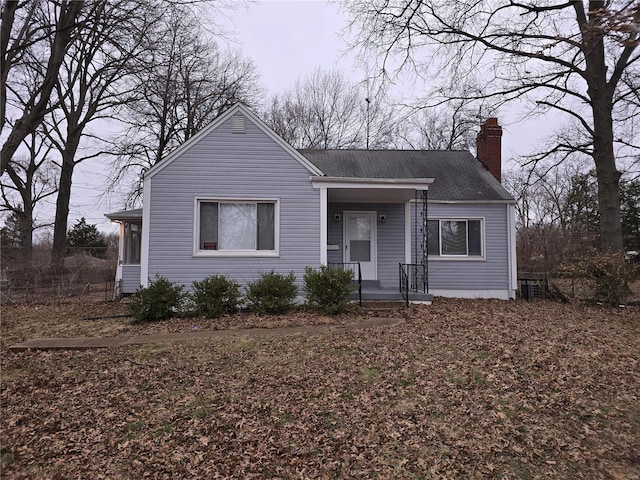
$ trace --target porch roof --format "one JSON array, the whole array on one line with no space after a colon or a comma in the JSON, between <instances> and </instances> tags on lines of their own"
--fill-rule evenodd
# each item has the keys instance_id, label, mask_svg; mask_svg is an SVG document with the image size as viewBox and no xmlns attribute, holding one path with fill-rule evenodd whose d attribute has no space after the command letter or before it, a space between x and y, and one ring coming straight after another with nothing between
<instances>
[{"instance_id":1,"label":"porch roof","mask_svg":"<svg viewBox=\"0 0 640 480\"><path fill-rule=\"evenodd\" d=\"M412 150L356 150L299 150L301 154L320 169L326 176L369 179L418 179L431 178L436 180L429 187L429 201L501 201L514 202L513 198L483 165L468 151Z\"/></svg>"},{"instance_id":2,"label":"porch roof","mask_svg":"<svg viewBox=\"0 0 640 480\"><path fill-rule=\"evenodd\" d=\"M328 191L328 200L332 202L370 202L393 203L405 202L415 198L415 190L428 190L433 182L434 178L366 178L313 176L311 180L314 188L326 187Z\"/></svg>"},{"instance_id":3,"label":"porch roof","mask_svg":"<svg viewBox=\"0 0 640 480\"><path fill-rule=\"evenodd\" d=\"M109 220L118 222L123 221L142 221L142 212L143 212L142 208L138 208L140 209L125 210L117 212L110 213L104 214Z\"/></svg>"}]
</instances>

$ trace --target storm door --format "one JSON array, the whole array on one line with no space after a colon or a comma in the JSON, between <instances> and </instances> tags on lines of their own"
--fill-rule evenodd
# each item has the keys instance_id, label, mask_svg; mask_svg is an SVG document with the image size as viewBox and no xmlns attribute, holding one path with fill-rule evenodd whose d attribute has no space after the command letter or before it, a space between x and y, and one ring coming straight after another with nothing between
<instances>
[{"instance_id":1,"label":"storm door","mask_svg":"<svg viewBox=\"0 0 640 480\"><path fill-rule=\"evenodd\" d=\"M377 275L376 212L344 212L344 258L346 263L359 262L361 267L362 279L367 280L377 280Z\"/></svg>"}]
</instances>

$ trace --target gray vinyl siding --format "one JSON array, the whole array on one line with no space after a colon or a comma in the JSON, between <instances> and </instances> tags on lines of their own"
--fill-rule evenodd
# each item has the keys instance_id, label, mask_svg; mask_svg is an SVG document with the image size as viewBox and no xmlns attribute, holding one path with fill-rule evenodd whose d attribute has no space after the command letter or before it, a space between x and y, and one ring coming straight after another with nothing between
<instances>
[{"instance_id":1,"label":"gray vinyl siding","mask_svg":"<svg viewBox=\"0 0 640 480\"><path fill-rule=\"evenodd\" d=\"M122 293L128 294L133 293L139 288L140 284L141 267L138 263L138 265L122 265Z\"/></svg>"},{"instance_id":2,"label":"gray vinyl siding","mask_svg":"<svg viewBox=\"0 0 640 480\"><path fill-rule=\"evenodd\" d=\"M301 284L305 266L318 266L320 262L319 190L313 189L310 180L311 173L246 117L246 133L231 133L232 117L152 177L150 181L149 276L163 275L173 282L189 286L195 280L200 280L212 274L224 274L244 285L259 278L261 274L273 270L282 273L293 271ZM193 255L195 198L213 198L262 199L278 199L279 205L279 257L199 257Z\"/></svg>"},{"instance_id":3,"label":"gray vinyl siding","mask_svg":"<svg viewBox=\"0 0 640 480\"><path fill-rule=\"evenodd\" d=\"M343 233L344 211L375 211L378 217L382 214L386 215L386 223L377 223L377 273L381 288L395 288L399 286L398 271L398 263L404 263L405 258L404 227L404 204L341 203L328 203L328 244L339 244L339 251L328 250L328 262L343 262L344 247L343 242ZM335 214L341 214L341 222L335 222Z\"/></svg>"},{"instance_id":4,"label":"gray vinyl siding","mask_svg":"<svg viewBox=\"0 0 640 480\"><path fill-rule=\"evenodd\" d=\"M429 290L509 290L508 240L509 236L507 225L507 204L436 204L428 203L428 219L451 218L484 218L484 248L485 256L484 260L461 259L449 260L439 257L429 257ZM415 242L412 238L412 252L415 252ZM412 224L412 237L416 229Z\"/></svg>"}]
</instances>

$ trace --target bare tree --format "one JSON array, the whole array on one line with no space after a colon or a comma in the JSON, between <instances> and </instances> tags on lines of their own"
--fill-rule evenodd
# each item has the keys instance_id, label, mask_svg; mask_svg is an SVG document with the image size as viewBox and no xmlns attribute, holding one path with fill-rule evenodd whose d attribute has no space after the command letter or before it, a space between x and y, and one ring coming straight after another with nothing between
<instances>
[{"instance_id":1,"label":"bare tree","mask_svg":"<svg viewBox=\"0 0 640 480\"><path fill-rule=\"evenodd\" d=\"M194 12L177 4L171 4L150 38L152 43L148 48L147 67L135 73L134 90L137 94L120 112L119 119L128 126L121 140L114 145L119 153L115 166L115 173L112 186L118 185L125 179L135 177L128 204L135 203L140 193L140 179L142 173L166 157L171 151L191 137L232 105L240 101L252 106L260 95L255 65L238 52L222 50L205 32Z\"/></svg>"},{"instance_id":2,"label":"bare tree","mask_svg":"<svg viewBox=\"0 0 640 480\"><path fill-rule=\"evenodd\" d=\"M11 163L12 167L8 172L11 177L11 182L0 182L0 211L10 212L18 223L20 235L20 249L23 260L29 263L32 259L33 233L36 228L40 227L36 219L36 208L43 200L54 195L57 189L55 180L56 176L50 159L51 149L43 140L41 132L34 132L23 141L27 155L16 158Z\"/></svg>"},{"instance_id":3,"label":"bare tree","mask_svg":"<svg viewBox=\"0 0 640 480\"><path fill-rule=\"evenodd\" d=\"M390 124L389 111L383 116L384 105L379 98L365 92L357 85L349 83L343 75L337 71L324 71L317 69L309 75L295 82L292 88L281 95L274 96L265 115L266 123L295 148L314 148L327 149L352 148L382 145ZM386 116L387 123L381 120Z\"/></svg>"},{"instance_id":4,"label":"bare tree","mask_svg":"<svg viewBox=\"0 0 640 480\"><path fill-rule=\"evenodd\" d=\"M103 139L104 135L94 135L88 129L90 124L98 120L111 118L115 108L129 101L132 83L127 80L140 64L139 58L146 53L148 32L162 15L148 2L136 0L111 0L95 3L81 15L83 27L78 33L77 41L71 44L61 67L56 87L57 96L60 100L58 108L51 112L44 124L51 144L57 149L60 155L59 167L60 171L53 237L52 260L55 265L64 259L73 174L76 166L86 160L109 154ZM92 147L81 153L82 145L90 142Z\"/></svg>"},{"instance_id":5,"label":"bare tree","mask_svg":"<svg viewBox=\"0 0 640 480\"><path fill-rule=\"evenodd\" d=\"M554 272L561 263L580 256L597 244L598 236L597 189L593 172L588 169L589 162L587 157L576 157L558 166L548 162L546 166L541 163L531 170L513 168L507 171L504 177L504 184L513 194L516 200L516 219L518 258L518 266L526 271Z\"/></svg>"},{"instance_id":6,"label":"bare tree","mask_svg":"<svg viewBox=\"0 0 640 480\"><path fill-rule=\"evenodd\" d=\"M396 129L396 135L395 146L404 148L438 150L475 150L474 132L482 120L492 115L491 111L481 105L476 109L464 101L458 100L446 105L442 105L430 108L420 108L413 110L401 121Z\"/></svg>"},{"instance_id":7,"label":"bare tree","mask_svg":"<svg viewBox=\"0 0 640 480\"><path fill-rule=\"evenodd\" d=\"M58 73L70 44L74 41L78 30L78 21L84 6L84 0L62 0L56 8L44 1L20 2L16 0L6 0L2 6L2 26L0 30L0 53L2 57L0 76L0 112L2 116L2 124L4 128L6 116L7 84L10 72L23 63L26 52L35 49L49 48L45 62L44 75L37 88L32 91L18 118L13 122L11 131L3 144L0 154L0 175L10 168L10 162L19 146L29 134L35 131L45 116L53 107L50 100L58 78ZM35 21L36 17L48 20L45 22Z\"/></svg>"},{"instance_id":8,"label":"bare tree","mask_svg":"<svg viewBox=\"0 0 640 480\"><path fill-rule=\"evenodd\" d=\"M448 98L470 100L495 98L496 104L514 99L530 100L538 112L555 112L575 125L582 134L570 139L560 137L532 160L539 161L556 154L560 160L576 152L586 153L592 157L597 175L601 221L601 249L607 252L620 251L623 247L620 214L619 162L621 148L638 149L638 123L640 75L638 71L640 34L640 3L636 0L545 2L480 2L476 0L370 0L366 2L345 0L353 18L352 29L359 29L355 45L367 52L376 51L382 73L393 69L392 60L400 56L400 68L410 67L421 73L432 71L434 77L452 79L449 91L439 90ZM454 84L465 85L465 90L456 89ZM620 136L624 127L626 136Z\"/></svg>"}]
</instances>

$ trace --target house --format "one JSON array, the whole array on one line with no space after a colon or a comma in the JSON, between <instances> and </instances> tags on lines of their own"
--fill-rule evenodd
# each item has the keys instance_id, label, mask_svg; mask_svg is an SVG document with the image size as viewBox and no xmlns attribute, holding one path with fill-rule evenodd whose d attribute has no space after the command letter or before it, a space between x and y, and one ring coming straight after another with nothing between
<instances>
[{"instance_id":1,"label":"house","mask_svg":"<svg viewBox=\"0 0 640 480\"><path fill-rule=\"evenodd\" d=\"M245 285L272 270L283 273L293 271L301 284L305 267L317 267L328 263L351 269L363 279L364 298L397 298L401 291L415 301L431 299L430 295L514 299L516 288L515 200L500 184L502 130L495 118L487 120L478 135L478 160L469 151L295 150L277 135L247 107L238 103L144 174L143 209L111 213L106 216L120 225L120 259L116 277L121 293L132 293L158 274L185 286L212 274L223 274Z\"/></svg>"}]
</instances>

